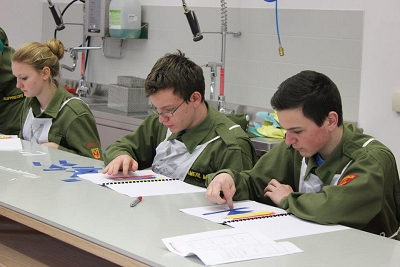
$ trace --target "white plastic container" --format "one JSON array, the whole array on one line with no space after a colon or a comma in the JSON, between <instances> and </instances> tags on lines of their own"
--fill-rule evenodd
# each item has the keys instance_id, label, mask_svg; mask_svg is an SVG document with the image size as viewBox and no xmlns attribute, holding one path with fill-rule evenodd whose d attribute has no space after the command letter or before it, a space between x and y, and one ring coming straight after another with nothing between
<instances>
[{"instance_id":1,"label":"white plastic container","mask_svg":"<svg viewBox=\"0 0 400 267\"><path fill-rule=\"evenodd\" d=\"M140 37L141 31L141 3L137 0L112 0L110 4L109 13L109 28L110 36L115 38L128 39L136 39Z\"/></svg>"}]
</instances>

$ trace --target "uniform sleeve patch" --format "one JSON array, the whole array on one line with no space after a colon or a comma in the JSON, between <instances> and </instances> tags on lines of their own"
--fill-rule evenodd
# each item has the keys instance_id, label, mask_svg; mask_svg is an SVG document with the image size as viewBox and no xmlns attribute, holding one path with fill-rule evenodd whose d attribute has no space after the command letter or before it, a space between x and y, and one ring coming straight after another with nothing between
<instances>
[{"instance_id":1,"label":"uniform sleeve patch","mask_svg":"<svg viewBox=\"0 0 400 267\"><path fill-rule=\"evenodd\" d=\"M3 101L12 101L20 99L24 97L24 94L22 93L19 94L10 96L7 96L3 97Z\"/></svg>"},{"instance_id":2,"label":"uniform sleeve patch","mask_svg":"<svg viewBox=\"0 0 400 267\"><path fill-rule=\"evenodd\" d=\"M339 181L338 186L342 186L347 184L351 182L351 181L355 179L360 175L356 174L350 174L346 176L341 180Z\"/></svg>"},{"instance_id":3,"label":"uniform sleeve patch","mask_svg":"<svg viewBox=\"0 0 400 267\"><path fill-rule=\"evenodd\" d=\"M95 148L91 149L91 150L93 158L97 159L101 159L101 155L99 149L100 148Z\"/></svg>"},{"instance_id":4,"label":"uniform sleeve patch","mask_svg":"<svg viewBox=\"0 0 400 267\"><path fill-rule=\"evenodd\" d=\"M91 142L87 144L86 143L86 148L94 147L94 146L98 147L99 145L99 143L97 142Z\"/></svg>"},{"instance_id":5,"label":"uniform sleeve patch","mask_svg":"<svg viewBox=\"0 0 400 267\"><path fill-rule=\"evenodd\" d=\"M186 175L191 177L205 180L207 176L208 175L200 172L195 171L194 172L191 168Z\"/></svg>"}]
</instances>

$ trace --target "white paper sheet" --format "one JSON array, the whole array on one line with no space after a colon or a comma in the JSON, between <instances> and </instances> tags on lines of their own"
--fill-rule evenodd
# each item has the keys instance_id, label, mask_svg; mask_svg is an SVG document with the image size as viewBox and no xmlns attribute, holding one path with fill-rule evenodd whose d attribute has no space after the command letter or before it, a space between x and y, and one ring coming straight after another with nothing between
<instances>
[{"instance_id":1,"label":"white paper sheet","mask_svg":"<svg viewBox=\"0 0 400 267\"><path fill-rule=\"evenodd\" d=\"M239 201L234 203L234 209L230 210L226 205L215 205L195 208L179 209L184 213L202 218L218 223L222 223L235 228L246 229L258 229L266 235L274 240L296 237L329 232L349 229L348 227L340 225L323 225L300 219L282 209L253 201Z\"/></svg>"},{"instance_id":2,"label":"white paper sheet","mask_svg":"<svg viewBox=\"0 0 400 267\"><path fill-rule=\"evenodd\" d=\"M157 174L150 170L139 170L141 171L130 172L128 177L122 177L122 172L115 176L99 173L95 173L79 174L78 177L92 182L97 184L106 186L119 193L127 195L131 197L145 196L158 195L177 194L199 192L205 192L206 189L201 187L191 185L182 181L169 178L163 175Z\"/></svg>"},{"instance_id":3,"label":"white paper sheet","mask_svg":"<svg viewBox=\"0 0 400 267\"><path fill-rule=\"evenodd\" d=\"M264 204L253 201L239 201L234 203L234 209L230 210L227 205L215 205L202 207L181 209L179 210L182 212L208 220L219 223L223 223L227 221L234 220L239 220L247 218L263 217L268 216L288 213L284 210L279 208Z\"/></svg>"},{"instance_id":4,"label":"white paper sheet","mask_svg":"<svg viewBox=\"0 0 400 267\"><path fill-rule=\"evenodd\" d=\"M274 240L278 240L302 236L324 233L342 230L349 229L348 227L340 225L323 225L301 219L293 215L286 215L273 217L250 220L237 221L226 223L228 225L235 228L240 229L258 229L266 235Z\"/></svg>"},{"instance_id":5,"label":"white paper sheet","mask_svg":"<svg viewBox=\"0 0 400 267\"><path fill-rule=\"evenodd\" d=\"M248 260L285 255L303 252L299 248L289 242L282 242L278 243L269 238L257 229L228 229L224 230L211 231L162 239L163 242L170 251L183 257L197 255L205 265L214 265Z\"/></svg>"},{"instance_id":6,"label":"white paper sheet","mask_svg":"<svg viewBox=\"0 0 400 267\"><path fill-rule=\"evenodd\" d=\"M0 150L3 151L9 151L22 150L22 146L20 138L19 139L17 135L4 135L0 134Z\"/></svg>"},{"instance_id":7,"label":"white paper sheet","mask_svg":"<svg viewBox=\"0 0 400 267\"><path fill-rule=\"evenodd\" d=\"M110 184L106 186L115 191L132 197L143 196L161 195L176 194L188 193L201 192L205 192L206 189L204 188L192 185L179 180L170 180L168 181L164 181L146 182L138 183L116 184Z\"/></svg>"}]
</instances>

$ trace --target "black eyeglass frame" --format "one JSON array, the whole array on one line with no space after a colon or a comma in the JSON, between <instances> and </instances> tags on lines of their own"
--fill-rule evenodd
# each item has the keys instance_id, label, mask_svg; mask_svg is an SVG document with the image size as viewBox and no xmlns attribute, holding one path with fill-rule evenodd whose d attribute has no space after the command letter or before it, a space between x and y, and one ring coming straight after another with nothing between
<instances>
[{"instance_id":1,"label":"black eyeglass frame","mask_svg":"<svg viewBox=\"0 0 400 267\"><path fill-rule=\"evenodd\" d=\"M166 111L158 113L157 108L153 105L151 103L150 109L153 113L159 116L161 116L165 118L169 118L173 117L174 114L184 102L186 102L184 99L178 106L171 111Z\"/></svg>"}]
</instances>

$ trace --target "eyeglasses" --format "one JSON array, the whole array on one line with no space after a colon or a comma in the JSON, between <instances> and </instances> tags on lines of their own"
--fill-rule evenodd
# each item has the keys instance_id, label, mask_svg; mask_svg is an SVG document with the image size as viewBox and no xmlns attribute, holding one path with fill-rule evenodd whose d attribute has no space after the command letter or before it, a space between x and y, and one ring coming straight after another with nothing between
<instances>
[{"instance_id":1,"label":"eyeglasses","mask_svg":"<svg viewBox=\"0 0 400 267\"><path fill-rule=\"evenodd\" d=\"M158 114L157 108L153 105L151 105L150 110L155 114L159 116L163 116L164 118L168 118L173 117L174 114L185 101L184 99L176 108L171 111L167 111L159 113Z\"/></svg>"}]
</instances>

